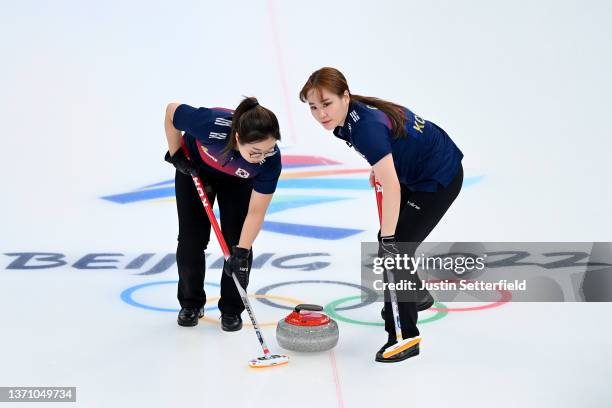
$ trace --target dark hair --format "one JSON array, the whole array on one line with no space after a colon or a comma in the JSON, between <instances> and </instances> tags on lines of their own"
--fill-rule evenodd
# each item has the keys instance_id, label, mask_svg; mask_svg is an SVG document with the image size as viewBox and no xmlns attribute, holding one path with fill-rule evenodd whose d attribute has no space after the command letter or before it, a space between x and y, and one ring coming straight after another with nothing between
<instances>
[{"instance_id":1,"label":"dark hair","mask_svg":"<svg viewBox=\"0 0 612 408\"><path fill-rule=\"evenodd\" d=\"M277 140L281 140L278 120L273 112L266 108L260 105L255 97L245 97L234 111L231 128L230 137L224 151L225 154L235 148L236 144L236 140L235 136L237 132L240 138L241 144L252 143L267 139L268 137L272 137Z\"/></svg>"},{"instance_id":2,"label":"dark hair","mask_svg":"<svg viewBox=\"0 0 612 408\"><path fill-rule=\"evenodd\" d=\"M339 96L343 95L345 91L349 91L350 100L360 102L374 107L381 110L388 116L391 121L393 135L397 138L406 135L405 127L407 119L404 111L401 106L391 102L377 98L351 94L345 77L339 70L329 67L324 67L312 73L300 92L299 97L302 102L306 102L308 93L314 88L320 95L321 89L325 89Z\"/></svg>"}]
</instances>

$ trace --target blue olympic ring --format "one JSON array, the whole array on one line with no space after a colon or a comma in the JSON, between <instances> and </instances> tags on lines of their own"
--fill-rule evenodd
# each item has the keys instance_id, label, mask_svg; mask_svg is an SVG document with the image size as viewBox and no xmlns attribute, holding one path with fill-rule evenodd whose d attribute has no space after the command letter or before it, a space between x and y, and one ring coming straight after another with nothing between
<instances>
[{"instance_id":1,"label":"blue olympic ring","mask_svg":"<svg viewBox=\"0 0 612 408\"><path fill-rule=\"evenodd\" d=\"M169 308L164 308L146 305L147 304L140 303L134 300L133 297L134 292L147 287L158 285L173 284L177 284L179 281L174 280L172 281L160 281L142 284L131 287L126 289L121 293L120 298L129 305L149 310L164 312L172 312L174 313L179 312L179 309ZM218 309L218 306L214 305L214 306L205 307L205 311L208 311ZM215 283L211 283L205 282L205 286L221 287L220 285Z\"/></svg>"}]
</instances>

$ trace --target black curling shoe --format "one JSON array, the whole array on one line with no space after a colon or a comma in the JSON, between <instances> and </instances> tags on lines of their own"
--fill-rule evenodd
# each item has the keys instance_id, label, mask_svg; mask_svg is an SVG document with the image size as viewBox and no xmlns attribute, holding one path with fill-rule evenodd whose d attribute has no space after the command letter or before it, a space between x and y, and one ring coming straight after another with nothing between
<instances>
[{"instance_id":1,"label":"black curling shoe","mask_svg":"<svg viewBox=\"0 0 612 408\"><path fill-rule=\"evenodd\" d=\"M388 342L376 353L375 360L377 362L382 362L389 363L400 362L412 357L419 355L419 343L418 343L411 347L391 357L387 358L383 358L383 352L390 346L397 342Z\"/></svg>"},{"instance_id":2,"label":"black curling shoe","mask_svg":"<svg viewBox=\"0 0 612 408\"><path fill-rule=\"evenodd\" d=\"M242 326L242 320L239 314L221 313L221 324L222 330L230 332L237 331L241 330Z\"/></svg>"},{"instance_id":3,"label":"black curling shoe","mask_svg":"<svg viewBox=\"0 0 612 408\"><path fill-rule=\"evenodd\" d=\"M195 308L185 307L180 310L177 320L178 325L186 327L191 327L197 325L200 318L204 316L204 308Z\"/></svg>"}]
</instances>

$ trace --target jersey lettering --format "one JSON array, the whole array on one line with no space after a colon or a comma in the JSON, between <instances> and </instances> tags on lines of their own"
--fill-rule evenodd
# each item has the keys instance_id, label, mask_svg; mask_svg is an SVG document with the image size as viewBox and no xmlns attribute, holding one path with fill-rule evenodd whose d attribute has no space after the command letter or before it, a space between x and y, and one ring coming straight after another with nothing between
<instances>
[{"instance_id":1,"label":"jersey lettering","mask_svg":"<svg viewBox=\"0 0 612 408\"><path fill-rule=\"evenodd\" d=\"M425 126L425 120L424 120L417 115L415 114L414 116L415 120L413 125L413 129L417 130L418 132L423 133L423 130Z\"/></svg>"}]
</instances>

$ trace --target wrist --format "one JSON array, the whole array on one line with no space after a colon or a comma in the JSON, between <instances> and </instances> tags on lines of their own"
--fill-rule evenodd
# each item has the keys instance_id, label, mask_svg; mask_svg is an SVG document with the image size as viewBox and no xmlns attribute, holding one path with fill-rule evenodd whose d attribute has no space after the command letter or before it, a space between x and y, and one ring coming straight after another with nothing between
<instances>
[{"instance_id":1,"label":"wrist","mask_svg":"<svg viewBox=\"0 0 612 408\"><path fill-rule=\"evenodd\" d=\"M245 248L238 245L235 245L233 248L233 255L240 257L246 258L249 256L250 252L250 248Z\"/></svg>"}]
</instances>

